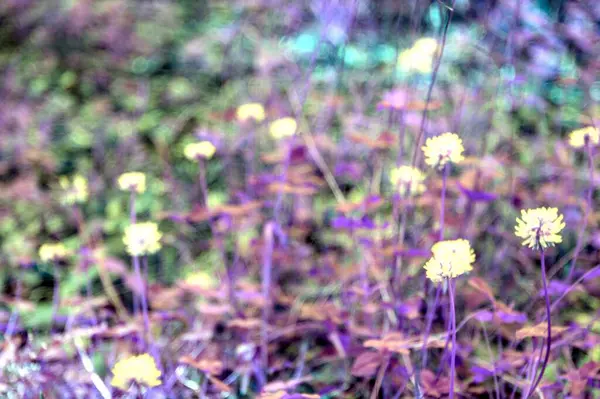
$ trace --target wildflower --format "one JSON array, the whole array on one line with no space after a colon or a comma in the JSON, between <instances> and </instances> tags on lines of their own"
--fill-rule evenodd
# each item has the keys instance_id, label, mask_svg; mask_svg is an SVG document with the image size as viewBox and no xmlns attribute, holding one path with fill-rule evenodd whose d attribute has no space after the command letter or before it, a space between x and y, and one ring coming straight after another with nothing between
<instances>
[{"instance_id":1,"label":"wildflower","mask_svg":"<svg viewBox=\"0 0 600 399\"><path fill-rule=\"evenodd\" d=\"M134 191L138 193L143 193L146 188L146 177L144 173L140 172L127 172L129 173L124 173L119 176L118 181L119 188L124 191Z\"/></svg>"},{"instance_id":2,"label":"wildflower","mask_svg":"<svg viewBox=\"0 0 600 399\"><path fill-rule=\"evenodd\" d=\"M257 122L262 122L265 118L265 111L263 107L260 103L248 103L242 105L238 107L236 114L237 119L243 122L252 119Z\"/></svg>"},{"instance_id":3,"label":"wildflower","mask_svg":"<svg viewBox=\"0 0 600 399\"><path fill-rule=\"evenodd\" d=\"M417 195L423 193L425 190L425 186L423 183L425 176L419 169L408 166L399 166L401 167L392 169L390 173L390 179L392 183L397 186L400 194L403 197L407 195Z\"/></svg>"},{"instance_id":4,"label":"wildflower","mask_svg":"<svg viewBox=\"0 0 600 399\"><path fill-rule=\"evenodd\" d=\"M184 150L184 154L187 159L194 161L201 159L208 159L212 158L216 151L216 147L212 143L208 141L200 141L202 142L191 143L187 145Z\"/></svg>"},{"instance_id":5,"label":"wildflower","mask_svg":"<svg viewBox=\"0 0 600 399\"><path fill-rule=\"evenodd\" d=\"M539 249L543 249L549 246L554 246L554 244L562 242L562 238L559 234L565 226L563 219L563 215L558 215L558 208L548 208L543 207L533 209L521 210L521 218L517 218L517 224L515 228L515 235L524 239L522 245L526 245L531 248Z\"/></svg>"},{"instance_id":6,"label":"wildflower","mask_svg":"<svg viewBox=\"0 0 600 399\"><path fill-rule=\"evenodd\" d=\"M433 256L424 266L427 278L437 284L447 278L454 278L471 271L473 262L475 261L475 254L468 241L463 239L440 241L433 245L432 250Z\"/></svg>"},{"instance_id":7,"label":"wildflower","mask_svg":"<svg viewBox=\"0 0 600 399\"><path fill-rule=\"evenodd\" d=\"M297 122L293 118L289 117L285 117L276 120L271 123L269 130L272 137L276 139L293 136L295 134L297 127Z\"/></svg>"},{"instance_id":8,"label":"wildflower","mask_svg":"<svg viewBox=\"0 0 600 399\"><path fill-rule=\"evenodd\" d=\"M591 126L583 128L572 131L569 135L569 145L575 148L581 148L585 146L587 139L590 145L598 145L600 142L600 133L599 129Z\"/></svg>"},{"instance_id":9,"label":"wildflower","mask_svg":"<svg viewBox=\"0 0 600 399\"><path fill-rule=\"evenodd\" d=\"M203 289L207 289L214 288L217 282L213 275L204 271L200 271L195 273L191 274L186 277L185 282L188 285L195 286Z\"/></svg>"},{"instance_id":10,"label":"wildflower","mask_svg":"<svg viewBox=\"0 0 600 399\"><path fill-rule=\"evenodd\" d=\"M438 49L438 45L436 40L432 38L421 38L415 42L414 46L401 52L398 57L398 65L407 72L416 72L424 74L432 72L433 59Z\"/></svg>"},{"instance_id":11,"label":"wildflower","mask_svg":"<svg viewBox=\"0 0 600 399\"><path fill-rule=\"evenodd\" d=\"M88 198L89 193L88 190L88 184L87 179L80 175L75 175L72 180L70 180L64 176L59 179L59 184L64 191L62 198L62 202L66 205L72 205L77 203L81 203L85 202Z\"/></svg>"},{"instance_id":12,"label":"wildflower","mask_svg":"<svg viewBox=\"0 0 600 399\"><path fill-rule=\"evenodd\" d=\"M47 262L60 260L65 258L69 253L68 251L62 243L48 243L42 245L39 249L39 254L40 258L43 262Z\"/></svg>"},{"instance_id":13,"label":"wildflower","mask_svg":"<svg viewBox=\"0 0 600 399\"><path fill-rule=\"evenodd\" d=\"M123 241L126 246L128 254L135 256L146 255L156 253L161 247L160 240L162 235L158 228L157 224L152 222L142 222L133 224L126 227Z\"/></svg>"},{"instance_id":14,"label":"wildflower","mask_svg":"<svg viewBox=\"0 0 600 399\"><path fill-rule=\"evenodd\" d=\"M464 160L464 156L462 155L464 148L461 137L454 133L447 132L434 137L428 138L425 144L422 148L425 156L425 162L432 167L437 167L441 169L447 162L455 163L456 164Z\"/></svg>"},{"instance_id":15,"label":"wildflower","mask_svg":"<svg viewBox=\"0 0 600 399\"><path fill-rule=\"evenodd\" d=\"M157 367L153 357L146 353L138 356L131 356L116 363L112 369L113 377L111 381L111 385L125 391L128 390L132 382L148 387L154 387L161 384L161 373Z\"/></svg>"}]
</instances>

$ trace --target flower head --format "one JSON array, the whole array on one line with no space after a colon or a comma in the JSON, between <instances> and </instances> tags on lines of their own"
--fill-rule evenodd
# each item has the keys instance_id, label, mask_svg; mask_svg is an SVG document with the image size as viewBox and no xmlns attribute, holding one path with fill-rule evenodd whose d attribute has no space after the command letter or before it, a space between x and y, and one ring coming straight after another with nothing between
<instances>
[{"instance_id":1,"label":"flower head","mask_svg":"<svg viewBox=\"0 0 600 399\"><path fill-rule=\"evenodd\" d=\"M141 355L131 356L116 363L112 369L113 377L111 381L111 385L125 391L128 390L132 382L148 387L154 387L161 384L161 373L157 367L153 357L146 353Z\"/></svg>"},{"instance_id":2,"label":"flower head","mask_svg":"<svg viewBox=\"0 0 600 399\"><path fill-rule=\"evenodd\" d=\"M187 145L184 150L184 154L187 159L194 161L201 159L208 159L212 158L216 151L216 147L212 143L208 141L200 141L202 142L191 143Z\"/></svg>"},{"instance_id":3,"label":"flower head","mask_svg":"<svg viewBox=\"0 0 600 399\"><path fill-rule=\"evenodd\" d=\"M422 148L425 156L425 162L432 167L437 167L441 169L447 162L455 163L456 164L464 160L464 156L462 155L464 148L461 137L454 133L447 132L434 137L428 138L425 144Z\"/></svg>"},{"instance_id":4,"label":"flower head","mask_svg":"<svg viewBox=\"0 0 600 399\"><path fill-rule=\"evenodd\" d=\"M422 194L425 190L425 186L423 183L425 176L421 170L408 166L404 165L397 168L392 169L390 173L390 180L398 189L401 197Z\"/></svg>"},{"instance_id":5,"label":"flower head","mask_svg":"<svg viewBox=\"0 0 600 399\"><path fill-rule=\"evenodd\" d=\"M540 249L562 242L561 232L565 226L563 219L563 215L559 215L557 208L548 208L543 207L533 209L521 210L521 218L517 218L517 224L515 228L515 235L524 239L523 244L531 248Z\"/></svg>"},{"instance_id":6,"label":"flower head","mask_svg":"<svg viewBox=\"0 0 600 399\"><path fill-rule=\"evenodd\" d=\"M70 180L64 176L59 179L59 186L63 189L62 200L63 204L68 205L73 205L77 203L81 203L85 202L88 198L89 193L88 190L88 182L83 176L79 175L75 175L72 180Z\"/></svg>"},{"instance_id":7,"label":"flower head","mask_svg":"<svg viewBox=\"0 0 600 399\"><path fill-rule=\"evenodd\" d=\"M425 265L426 275L433 283L438 283L447 278L454 278L459 276L472 270L472 265L475 260L475 254L468 241L464 239L457 239L437 242L433 245L432 250L433 255Z\"/></svg>"},{"instance_id":8,"label":"flower head","mask_svg":"<svg viewBox=\"0 0 600 399\"><path fill-rule=\"evenodd\" d=\"M295 134L297 127L297 123L294 118L289 117L285 117L276 120L271 123L269 129L271 136L276 139L279 139L292 136Z\"/></svg>"},{"instance_id":9,"label":"flower head","mask_svg":"<svg viewBox=\"0 0 600 399\"><path fill-rule=\"evenodd\" d=\"M40 259L44 262L56 261L61 260L68 256L69 252L66 248L62 243L48 243L42 245L39 249L39 255Z\"/></svg>"},{"instance_id":10,"label":"flower head","mask_svg":"<svg viewBox=\"0 0 600 399\"><path fill-rule=\"evenodd\" d=\"M140 172L128 172L120 175L118 179L118 184L120 189L124 191L134 191L138 193L143 193L146 189L146 177L144 173Z\"/></svg>"},{"instance_id":11,"label":"flower head","mask_svg":"<svg viewBox=\"0 0 600 399\"><path fill-rule=\"evenodd\" d=\"M265 118L265 111L263 107L260 103L248 103L242 105L238 107L236 114L237 119L243 122L251 119L257 122L262 122Z\"/></svg>"},{"instance_id":12,"label":"flower head","mask_svg":"<svg viewBox=\"0 0 600 399\"><path fill-rule=\"evenodd\" d=\"M431 72L433 68L433 59L438 49L437 41L433 38L422 38L417 40L412 47L401 52L398 57L398 64L401 69L409 73L414 72L425 74Z\"/></svg>"},{"instance_id":13,"label":"flower head","mask_svg":"<svg viewBox=\"0 0 600 399\"><path fill-rule=\"evenodd\" d=\"M590 145L598 145L600 142L600 133L599 129L592 126L583 128L572 131L569 135L569 145L574 148L581 148L585 146L587 139Z\"/></svg>"},{"instance_id":14,"label":"flower head","mask_svg":"<svg viewBox=\"0 0 600 399\"><path fill-rule=\"evenodd\" d=\"M126 227L123 241L126 246L127 251L130 255L135 256L146 255L156 253L161 247L160 241L162 234L158 229L157 224L152 222L142 222L133 224Z\"/></svg>"}]
</instances>

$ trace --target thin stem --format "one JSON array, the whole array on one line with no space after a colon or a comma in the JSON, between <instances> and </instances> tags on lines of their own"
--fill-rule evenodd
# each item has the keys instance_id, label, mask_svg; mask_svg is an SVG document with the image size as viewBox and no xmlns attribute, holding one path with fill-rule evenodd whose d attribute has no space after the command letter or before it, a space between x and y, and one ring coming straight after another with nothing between
<instances>
[{"instance_id":1,"label":"thin stem","mask_svg":"<svg viewBox=\"0 0 600 399\"><path fill-rule=\"evenodd\" d=\"M202 200L202 204L204 208L208 208L208 187L206 177L206 165L204 159L198 159L199 169L199 180Z\"/></svg>"},{"instance_id":2,"label":"thin stem","mask_svg":"<svg viewBox=\"0 0 600 399\"><path fill-rule=\"evenodd\" d=\"M454 284L453 279L449 279L448 282L449 288L450 310L451 321L452 339L451 356L450 379L450 389L449 394L450 399L454 398L455 369L456 355L456 322L454 290Z\"/></svg>"},{"instance_id":3,"label":"thin stem","mask_svg":"<svg viewBox=\"0 0 600 399\"><path fill-rule=\"evenodd\" d=\"M448 29L453 16L455 4L456 0L452 0L452 6L448 10L448 16L442 35L442 43L441 43L439 56L436 60L426 98L425 106L423 112L418 135L416 140L412 158L411 166L415 167L417 164L419 151L420 149L428 114L428 110L432 95L433 88L437 79L438 72L444 52Z\"/></svg>"},{"instance_id":4,"label":"thin stem","mask_svg":"<svg viewBox=\"0 0 600 399\"><path fill-rule=\"evenodd\" d=\"M52 324L51 331L54 331L55 324L57 320L57 317L60 305L60 273L58 265L53 262L54 276L53 300L52 311Z\"/></svg>"},{"instance_id":5,"label":"thin stem","mask_svg":"<svg viewBox=\"0 0 600 399\"><path fill-rule=\"evenodd\" d=\"M431 330L433 318L435 313L441 292L441 284L436 285L436 291L435 298L433 302L428 304L426 319L426 326L423 338L422 357L422 369L425 369L427 365L428 352L427 351L427 345Z\"/></svg>"},{"instance_id":6,"label":"thin stem","mask_svg":"<svg viewBox=\"0 0 600 399\"><path fill-rule=\"evenodd\" d=\"M281 186L278 191L274 208L274 219L280 227L280 218L281 208L283 203L284 191L284 186L286 182L287 178L288 170L290 166L292 153L292 144L291 140L287 143L283 167L279 179Z\"/></svg>"},{"instance_id":7,"label":"thin stem","mask_svg":"<svg viewBox=\"0 0 600 399\"><path fill-rule=\"evenodd\" d=\"M270 298L271 282L272 262L274 246L274 222L271 221L266 224L264 231L264 249L262 271L262 294L265 302L262 311L261 340L261 360L263 373L266 373L268 369L268 321L270 313Z\"/></svg>"},{"instance_id":8,"label":"thin stem","mask_svg":"<svg viewBox=\"0 0 600 399\"><path fill-rule=\"evenodd\" d=\"M19 317L18 306L18 302L20 301L22 293L22 278L23 272L19 271L17 278L16 285L15 300L15 304L11 312L10 316L5 332L5 339L8 341L11 337L14 331Z\"/></svg>"},{"instance_id":9,"label":"thin stem","mask_svg":"<svg viewBox=\"0 0 600 399\"><path fill-rule=\"evenodd\" d=\"M447 182L449 167L448 161L444 166L442 182L441 202L440 219L440 226L439 239L440 241L444 239L444 230L445 208L446 196L447 186Z\"/></svg>"},{"instance_id":10,"label":"thin stem","mask_svg":"<svg viewBox=\"0 0 600 399\"><path fill-rule=\"evenodd\" d=\"M551 348L551 317L550 300L547 285L546 267L545 262L545 256L544 251L545 250L541 249L541 261L542 277L546 307L547 325L546 353L539 375L532 385L527 396L528 399L534 391L535 391L541 380L545 371L549 359Z\"/></svg>"},{"instance_id":11,"label":"thin stem","mask_svg":"<svg viewBox=\"0 0 600 399\"><path fill-rule=\"evenodd\" d=\"M566 281L567 284L571 282L575 272L575 268L578 257L583 245L583 241L588 223L590 213L592 209L593 190L594 184L594 157L593 148L588 138L585 145L587 151L589 180L588 183L588 188L586 198L586 207L584 213L584 219L577 237L577 241L571 265Z\"/></svg>"},{"instance_id":12,"label":"thin stem","mask_svg":"<svg viewBox=\"0 0 600 399\"><path fill-rule=\"evenodd\" d=\"M383 380L384 377L390 361L390 355L386 356L385 360L381 365L377 376L376 381L370 396L370 399L377 399Z\"/></svg>"},{"instance_id":13,"label":"thin stem","mask_svg":"<svg viewBox=\"0 0 600 399\"><path fill-rule=\"evenodd\" d=\"M143 318L144 326L144 340L148 340L148 335L150 328L148 313L148 307L146 295L146 283L143 278L140 266L140 260L138 256L133 256L134 271L141 287L139 287L141 294L140 292L141 309Z\"/></svg>"}]
</instances>

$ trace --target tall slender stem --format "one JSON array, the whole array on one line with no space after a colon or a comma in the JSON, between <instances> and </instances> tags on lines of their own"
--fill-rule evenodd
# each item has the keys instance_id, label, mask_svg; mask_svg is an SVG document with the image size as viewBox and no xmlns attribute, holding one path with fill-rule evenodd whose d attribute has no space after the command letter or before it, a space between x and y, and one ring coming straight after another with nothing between
<instances>
[{"instance_id":1,"label":"tall slender stem","mask_svg":"<svg viewBox=\"0 0 600 399\"><path fill-rule=\"evenodd\" d=\"M424 334L423 338L422 357L422 368L425 369L427 365L428 355L427 349L427 345L429 337L431 330L433 318L435 313L441 292L441 284L437 284L435 297L433 303L428 304L426 319L426 325Z\"/></svg>"},{"instance_id":2,"label":"tall slender stem","mask_svg":"<svg viewBox=\"0 0 600 399\"><path fill-rule=\"evenodd\" d=\"M583 222L580 226L580 230L578 233L577 241L572 260L571 265L566 281L567 285L571 282L575 272L575 268L578 257L583 246L583 241L588 223L589 215L593 206L592 201L593 197L594 179L594 158L593 147L588 138L585 145L587 151L588 169L588 188L586 196L586 205Z\"/></svg>"},{"instance_id":3,"label":"tall slender stem","mask_svg":"<svg viewBox=\"0 0 600 399\"><path fill-rule=\"evenodd\" d=\"M449 290L450 308L452 341L451 354L450 379L450 388L449 395L450 399L454 399L454 391L456 360L456 312L455 308L454 287L454 283L453 279L448 279Z\"/></svg>"},{"instance_id":4,"label":"tall slender stem","mask_svg":"<svg viewBox=\"0 0 600 399\"><path fill-rule=\"evenodd\" d=\"M199 180L202 200L202 204L204 208L208 208L208 188L206 174L206 165L204 159L198 159L199 169Z\"/></svg>"},{"instance_id":5,"label":"tall slender stem","mask_svg":"<svg viewBox=\"0 0 600 399\"><path fill-rule=\"evenodd\" d=\"M441 201L440 220L440 224L439 239L440 241L444 239L444 230L445 222L444 224L445 216L445 204L446 200L447 182L449 167L449 161L444 166L443 172L442 183Z\"/></svg>"},{"instance_id":6,"label":"tall slender stem","mask_svg":"<svg viewBox=\"0 0 600 399\"><path fill-rule=\"evenodd\" d=\"M545 371L549 359L551 348L551 341L552 337L551 332L551 310L550 299L547 286L547 280L545 260L545 254L543 249L541 249L541 261L542 277L546 307L547 327L546 352L545 357L540 370L539 376L535 380L532 385L528 392L527 398L529 398L534 391L535 391L541 380Z\"/></svg>"},{"instance_id":7,"label":"tall slender stem","mask_svg":"<svg viewBox=\"0 0 600 399\"><path fill-rule=\"evenodd\" d=\"M280 227L280 217L281 209L283 201L284 193L284 186L286 182L287 178L288 170L290 166L291 162L292 150L292 143L291 138L287 145L285 151L285 155L283 167L279 178L281 186L278 191L276 200L274 208L274 219Z\"/></svg>"},{"instance_id":8,"label":"tall slender stem","mask_svg":"<svg viewBox=\"0 0 600 399\"><path fill-rule=\"evenodd\" d=\"M52 324L51 331L53 331L58 317L58 313L60 305L60 273L58 265L54 261L52 265L53 266L54 276L53 300L52 305Z\"/></svg>"},{"instance_id":9,"label":"tall slender stem","mask_svg":"<svg viewBox=\"0 0 600 399\"><path fill-rule=\"evenodd\" d=\"M22 291L22 287L23 271L19 270L16 283L15 301L15 305L11 311L10 317L5 331L5 339L8 340L10 339L13 333L17 323L19 316L18 307L17 303L21 300Z\"/></svg>"},{"instance_id":10,"label":"tall slender stem","mask_svg":"<svg viewBox=\"0 0 600 399\"><path fill-rule=\"evenodd\" d=\"M140 266L140 260L138 256L133 256L134 271L140 285L140 295L141 309L143 318L144 326L144 340L148 340L148 335L150 328L148 313L148 307L146 295L146 282L143 277Z\"/></svg>"},{"instance_id":11,"label":"tall slender stem","mask_svg":"<svg viewBox=\"0 0 600 399\"><path fill-rule=\"evenodd\" d=\"M271 284L272 261L274 246L274 232L275 226L273 221L267 223L264 229L264 246L262 272L262 294L265 302L262 311L261 340L261 357L262 369L266 374L268 367L268 322L271 306L270 296Z\"/></svg>"}]
</instances>

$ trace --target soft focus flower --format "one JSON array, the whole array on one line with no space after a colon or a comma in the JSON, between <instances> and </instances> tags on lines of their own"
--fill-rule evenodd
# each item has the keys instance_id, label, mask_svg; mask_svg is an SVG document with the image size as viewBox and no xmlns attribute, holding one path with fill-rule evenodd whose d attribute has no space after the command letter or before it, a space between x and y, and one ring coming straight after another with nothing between
<instances>
[{"instance_id":1,"label":"soft focus flower","mask_svg":"<svg viewBox=\"0 0 600 399\"><path fill-rule=\"evenodd\" d=\"M113 377L111 381L111 385L125 391L128 390L132 382L136 382L140 385L148 387L154 387L161 384L161 373L157 367L153 357L146 353L141 355L131 356L116 363L112 369Z\"/></svg>"},{"instance_id":2,"label":"soft focus flower","mask_svg":"<svg viewBox=\"0 0 600 399\"><path fill-rule=\"evenodd\" d=\"M540 249L562 242L562 238L560 233L565 226L563 219L563 215L559 215L557 208L548 208L543 207L533 209L521 210L521 218L517 218L517 224L515 228L515 235L524 239L523 244L531 248Z\"/></svg>"},{"instance_id":3,"label":"soft focus flower","mask_svg":"<svg viewBox=\"0 0 600 399\"><path fill-rule=\"evenodd\" d=\"M210 159L214 155L216 151L216 147L212 143L208 141L204 141L200 142L187 144L184 150L184 154L187 159L194 161L201 159Z\"/></svg>"},{"instance_id":4,"label":"soft focus flower","mask_svg":"<svg viewBox=\"0 0 600 399\"><path fill-rule=\"evenodd\" d=\"M138 193L143 193L146 188L146 177L144 173L140 172L128 172L120 175L118 179L118 184L120 189L126 191L134 191Z\"/></svg>"},{"instance_id":5,"label":"soft focus flower","mask_svg":"<svg viewBox=\"0 0 600 399\"><path fill-rule=\"evenodd\" d=\"M425 144L422 148L425 156L425 161L429 166L441 168L448 162L454 163L456 164L464 160L464 156L462 155L464 148L461 137L454 133L447 132L434 137L428 138Z\"/></svg>"},{"instance_id":6,"label":"soft focus flower","mask_svg":"<svg viewBox=\"0 0 600 399\"><path fill-rule=\"evenodd\" d=\"M433 67L433 60L438 48L437 41L433 38L421 38L415 42L414 46L401 52L398 57L398 64L401 69L409 73L414 72L425 74L431 72Z\"/></svg>"},{"instance_id":7,"label":"soft focus flower","mask_svg":"<svg viewBox=\"0 0 600 399\"><path fill-rule=\"evenodd\" d=\"M425 186L423 183L425 176L419 169L404 165L397 168L392 169L390 173L390 181L397 187L399 194L403 197L407 195L417 195L423 193L425 190Z\"/></svg>"},{"instance_id":8,"label":"soft focus flower","mask_svg":"<svg viewBox=\"0 0 600 399\"><path fill-rule=\"evenodd\" d=\"M191 274L186 277L185 282L188 285L195 286L204 289L208 289L213 288L217 285L217 281L213 275L204 271L200 271L195 273Z\"/></svg>"},{"instance_id":9,"label":"soft focus flower","mask_svg":"<svg viewBox=\"0 0 600 399\"><path fill-rule=\"evenodd\" d=\"M269 129L270 133L273 138L279 139L292 136L295 134L297 127L297 122L293 118L289 117L285 117L276 120L271 123Z\"/></svg>"},{"instance_id":10,"label":"soft focus flower","mask_svg":"<svg viewBox=\"0 0 600 399\"><path fill-rule=\"evenodd\" d=\"M236 114L237 119L240 121L246 121L252 119L257 122L262 122L265 118L265 111L263 107L260 103L248 103L242 105L238 107Z\"/></svg>"},{"instance_id":11,"label":"soft focus flower","mask_svg":"<svg viewBox=\"0 0 600 399\"><path fill-rule=\"evenodd\" d=\"M48 243L42 245L39 249L39 257L43 262L47 262L60 260L65 258L69 253L65 246L61 243Z\"/></svg>"},{"instance_id":12,"label":"soft focus flower","mask_svg":"<svg viewBox=\"0 0 600 399\"><path fill-rule=\"evenodd\" d=\"M575 148L580 148L585 146L586 140L586 136L589 141L589 145L598 145L600 142L600 133L599 129L591 126L583 128L572 131L569 135L569 145Z\"/></svg>"},{"instance_id":13,"label":"soft focus flower","mask_svg":"<svg viewBox=\"0 0 600 399\"><path fill-rule=\"evenodd\" d=\"M475 260L475 254L468 241L464 239L457 239L437 242L433 245L432 250L433 255L425 265L426 275L433 283L438 283L447 278L454 278L459 276L472 270L472 265Z\"/></svg>"},{"instance_id":14,"label":"soft focus flower","mask_svg":"<svg viewBox=\"0 0 600 399\"><path fill-rule=\"evenodd\" d=\"M123 241L126 246L127 251L130 255L135 256L146 255L156 253L161 247L160 240L162 235L158 228L157 224L152 222L142 222L133 224L126 227Z\"/></svg>"},{"instance_id":15,"label":"soft focus flower","mask_svg":"<svg viewBox=\"0 0 600 399\"><path fill-rule=\"evenodd\" d=\"M72 205L77 203L81 203L85 202L88 198L89 193L88 190L88 182L83 176L79 175L75 175L72 180L70 180L64 176L59 179L59 184L63 190L62 198L62 202L66 205Z\"/></svg>"}]
</instances>

